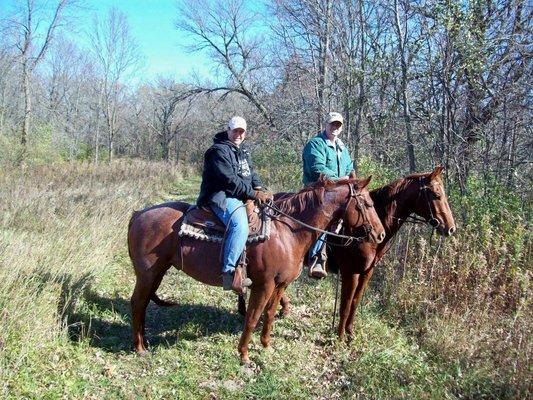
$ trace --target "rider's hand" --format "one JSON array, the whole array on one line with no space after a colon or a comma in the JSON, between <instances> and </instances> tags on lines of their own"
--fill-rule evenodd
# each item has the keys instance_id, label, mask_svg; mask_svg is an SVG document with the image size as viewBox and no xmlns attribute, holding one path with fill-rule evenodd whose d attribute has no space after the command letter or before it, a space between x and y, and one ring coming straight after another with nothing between
<instances>
[{"instance_id":1,"label":"rider's hand","mask_svg":"<svg viewBox=\"0 0 533 400\"><path fill-rule=\"evenodd\" d=\"M259 204L270 202L273 200L273 195L270 191L262 190L255 190L255 194L254 192L255 198Z\"/></svg>"}]
</instances>

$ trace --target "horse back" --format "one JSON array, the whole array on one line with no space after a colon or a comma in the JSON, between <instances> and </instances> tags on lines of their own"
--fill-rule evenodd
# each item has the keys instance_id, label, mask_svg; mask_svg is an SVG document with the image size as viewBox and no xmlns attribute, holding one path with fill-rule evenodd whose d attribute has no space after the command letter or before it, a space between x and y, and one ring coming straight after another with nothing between
<instances>
[{"instance_id":1,"label":"horse back","mask_svg":"<svg viewBox=\"0 0 533 400\"><path fill-rule=\"evenodd\" d=\"M177 240L179 228L183 219L183 215L190 206L190 203L180 202L168 202L148 207L139 211L134 211L130 219L128 227L128 246L131 259L136 255L154 251L159 254L161 250L170 252L167 257L171 256L176 248L172 248Z\"/></svg>"},{"instance_id":2,"label":"horse back","mask_svg":"<svg viewBox=\"0 0 533 400\"><path fill-rule=\"evenodd\" d=\"M183 215L192 204L189 203L177 201L175 202L169 202L153 205L148 207L141 210L135 210L132 214L128 226L128 230L130 230L134 222L141 217L144 219L157 218L171 218L177 215Z\"/></svg>"}]
</instances>

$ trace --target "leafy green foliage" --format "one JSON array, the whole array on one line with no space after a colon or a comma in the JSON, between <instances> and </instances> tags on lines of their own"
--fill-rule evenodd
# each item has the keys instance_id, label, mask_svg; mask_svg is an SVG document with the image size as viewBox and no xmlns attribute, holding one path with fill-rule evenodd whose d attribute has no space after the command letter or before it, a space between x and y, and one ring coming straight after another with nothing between
<instances>
[{"instance_id":1,"label":"leafy green foliage","mask_svg":"<svg viewBox=\"0 0 533 400\"><path fill-rule=\"evenodd\" d=\"M302 149L296 148L291 143L283 141L275 141L267 146L262 146L254 151L253 158L255 167L260 177L269 187L269 189L275 192L286 191L296 191L302 188L302 178L301 153Z\"/></svg>"}]
</instances>

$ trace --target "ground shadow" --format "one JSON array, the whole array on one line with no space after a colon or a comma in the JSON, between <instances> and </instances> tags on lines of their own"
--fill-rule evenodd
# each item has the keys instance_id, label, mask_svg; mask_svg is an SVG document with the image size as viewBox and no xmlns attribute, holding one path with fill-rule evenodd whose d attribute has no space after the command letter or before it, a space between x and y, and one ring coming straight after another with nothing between
<instances>
[{"instance_id":1,"label":"ground shadow","mask_svg":"<svg viewBox=\"0 0 533 400\"><path fill-rule=\"evenodd\" d=\"M175 345L182 340L193 340L219 333L237 334L242 330L243 319L237 312L202 304L184 304L171 307L160 307L150 302L147 310L146 327L146 338L152 348L160 346L166 347ZM100 295L90 287L83 292L84 304L75 311L67 315L67 319L70 339L77 342L81 339L88 339L92 346L111 352L127 351L132 348L130 304L129 299L125 299L119 296L109 297Z\"/></svg>"}]
</instances>

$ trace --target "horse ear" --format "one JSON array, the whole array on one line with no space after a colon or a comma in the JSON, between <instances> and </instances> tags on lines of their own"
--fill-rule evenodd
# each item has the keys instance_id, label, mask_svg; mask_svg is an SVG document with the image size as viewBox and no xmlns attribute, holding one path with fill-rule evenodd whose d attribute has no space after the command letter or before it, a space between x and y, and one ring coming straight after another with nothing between
<instances>
[{"instance_id":1,"label":"horse ear","mask_svg":"<svg viewBox=\"0 0 533 400\"><path fill-rule=\"evenodd\" d=\"M349 179L355 179L357 178L356 173L353 169L349 174Z\"/></svg>"},{"instance_id":2,"label":"horse ear","mask_svg":"<svg viewBox=\"0 0 533 400\"><path fill-rule=\"evenodd\" d=\"M439 165L438 167L437 165L430 175L430 180L432 180L436 178L441 175L444 168L443 166Z\"/></svg>"},{"instance_id":3,"label":"horse ear","mask_svg":"<svg viewBox=\"0 0 533 400\"><path fill-rule=\"evenodd\" d=\"M372 176L370 176L366 179L361 181L361 184L360 189L363 189L367 187L370 182L372 178Z\"/></svg>"}]
</instances>

